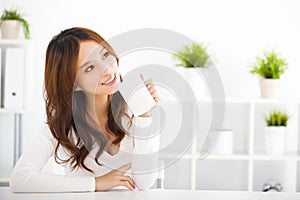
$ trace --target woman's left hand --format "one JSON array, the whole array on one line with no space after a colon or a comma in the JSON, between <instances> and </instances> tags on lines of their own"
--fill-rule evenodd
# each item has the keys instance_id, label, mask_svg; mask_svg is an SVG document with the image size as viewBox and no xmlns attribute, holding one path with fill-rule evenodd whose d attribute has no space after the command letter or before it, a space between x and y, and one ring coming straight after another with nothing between
<instances>
[{"instance_id":1,"label":"woman's left hand","mask_svg":"<svg viewBox=\"0 0 300 200\"><path fill-rule=\"evenodd\" d=\"M144 81L144 82L147 88L152 96L156 103L156 104L159 103L160 99L156 89L151 79L150 79L146 81ZM139 116L140 117L150 117L151 115L150 111L147 112ZM142 80L144 80L143 76L141 75Z\"/></svg>"}]
</instances>

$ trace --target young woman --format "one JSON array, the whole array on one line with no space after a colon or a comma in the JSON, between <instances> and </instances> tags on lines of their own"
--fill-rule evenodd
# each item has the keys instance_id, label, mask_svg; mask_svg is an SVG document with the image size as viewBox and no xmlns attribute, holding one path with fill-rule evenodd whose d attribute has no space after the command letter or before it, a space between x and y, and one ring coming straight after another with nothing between
<instances>
[{"instance_id":1,"label":"young woman","mask_svg":"<svg viewBox=\"0 0 300 200\"><path fill-rule=\"evenodd\" d=\"M72 28L63 31L54 37L49 43L46 54L45 75L44 79L47 122L48 128L40 133L29 148L21 156L13 170L10 183L11 191L16 192L64 192L87 191L106 191L118 186L124 186L131 190L135 189L135 184L131 177L124 174L130 169L131 158L128 153L134 151L134 138L127 133L133 122L138 126L144 126L150 123L151 113L147 112L141 116L133 116L129 113L125 102L115 88L121 78L118 68L118 58L111 46L99 35L93 31L85 28ZM65 170L65 175L57 175L48 173L43 170L49 159L54 156L56 162L63 166ZM159 101L156 91L151 81L145 81L146 85L156 102ZM89 56L96 52L97 64L88 61Z\"/></svg>"}]
</instances>

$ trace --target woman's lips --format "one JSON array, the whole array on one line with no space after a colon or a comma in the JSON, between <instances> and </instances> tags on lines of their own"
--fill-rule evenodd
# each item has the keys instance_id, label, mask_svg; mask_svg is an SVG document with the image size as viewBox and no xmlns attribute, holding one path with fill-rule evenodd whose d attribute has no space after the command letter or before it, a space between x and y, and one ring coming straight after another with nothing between
<instances>
[{"instance_id":1,"label":"woman's lips","mask_svg":"<svg viewBox=\"0 0 300 200\"><path fill-rule=\"evenodd\" d=\"M117 81L116 74L114 74L113 77L103 83L100 84L102 85L114 85L116 82Z\"/></svg>"}]
</instances>

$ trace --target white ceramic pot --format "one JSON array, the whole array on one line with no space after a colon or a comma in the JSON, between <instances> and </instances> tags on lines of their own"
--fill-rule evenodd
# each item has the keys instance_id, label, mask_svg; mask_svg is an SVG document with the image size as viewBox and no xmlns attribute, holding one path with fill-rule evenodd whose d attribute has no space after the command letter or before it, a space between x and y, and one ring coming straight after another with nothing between
<instances>
[{"instance_id":1,"label":"white ceramic pot","mask_svg":"<svg viewBox=\"0 0 300 200\"><path fill-rule=\"evenodd\" d=\"M213 150L213 154L226 155L228 155L233 154L234 150L233 151L234 143L234 133L232 130L228 129L223 129L221 130L215 130L213 131L218 133L216 134L219 134L218 140L217 140Z\"/></svg>"},{"instance_id":2,"label":"white ceramic pot","mask_svg":"<svg viewBox=\"0 0 300 200\"><path fill-rule=\"evenodd\" d=\"M285 143L286 127L282 126L277 126L279 127L273 126L269 126L271 127L266 127L264 132L265 136L265 146L266 154L271 155L283 155L285 152Z\"/></svg>"},{"instance_id":3,"label":"white ceramic pot","mask_svg":"<svg viewBox=\"0 0 300 200\"><path fill-rule=\"evenodd\" d=\"M21 26L21 23L19 21L15 20L3 20L1 24L1 34L3 39L15 39L19 38Z\"/></svg>"},{"instance_id":4,"label":"white ceramic pot","mask_svg":"<svg viewBox=\"0 0 300 200\"><path fill-rule=\"evenodd\" d=\"M280 79L261 79L260 81L260 85L261 97L266 98L276 98L278 95L278 91L280 84Z\"/></svg>"},{"instance_id":5,"label":"white ceramic pot","mask_svg":"<svg viewBox=\"0 0 300 200\"><path fill-rule=\"evenodd\" d=\"M185 77L187 81L190 85L194 93L197 98L204 98L209 96L208 93L209 88L207 88L206 84L203 77L203 71L201 70L207 70L209 69L191 68L185 68Z\"/></svg>"}]
</instances>

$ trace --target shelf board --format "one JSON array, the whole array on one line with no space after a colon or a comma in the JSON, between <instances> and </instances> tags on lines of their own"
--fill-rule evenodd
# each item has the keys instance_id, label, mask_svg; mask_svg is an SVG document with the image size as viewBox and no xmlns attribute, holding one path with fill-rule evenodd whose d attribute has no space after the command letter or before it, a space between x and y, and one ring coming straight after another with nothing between
<instances>
[{"instance_id":1,"label":"shelf board","mask_svg":"<svg viewBox=\"0 0 300 200\"><path fill-rule=\"evenodd\" d=\"M23 45L28 44L32 42L32 40L20 39L0 39L0 45Z\"/></svg>"},{"instance_id":2,"label":"shelf board","mask_svg":"<svg viewBox=\"0 0 300 200\"><path fill-rule=\"evenodd\" d=\"M269 98L271 99L265 98L249 98L249 102L252 103L250 102L257 103L296 103L296 104L300 103L300 98L275 98L273 99ZM244 98L240 99L243 100L243 99Z\"/></svg>"},{"instance_id":3,"label":"shelf board","mask_svg":"<svg viewBox=\"0 0 300 200\"><path fill-rule=\"evenodd\" d=\"M4 183L9 182L9 178L0 178L0 183Z\"/></svg>"},{"instance_id":4,"label":"shelf board","mask_svg":"<svg viewBox=\"0 0 300 200\"><path fill-rule=\"evenodd\" d=\"M179 158L184 159L193 159L210 160L244 160L246 161L251 159L255 161L300 161L300 156L295 154L290 154L279 156L268 155L262 154L249 155L247 154L241 154L223 155L211 154L206 157L201 157L198 155L193 156L192 154L186 154ZM169 159L173 159L178 157L178 155L176 154L167 154L163 155L160 155L160 158Z\"/></svg>"},{"instance_id":5,"label":"shelf board","mask_svg":"<svg viewBox=\"0 0 300 200\"><path fill-rule=\"evenodd\" d=\"M215 103L219 102L230 103L242 103L240 104L247 103L274 103L278 104L283 103L287 103L300 104L300 98L276 98L272 99L256 97L226 97L223 99L214 99L214 101L209 97L206 97L202 98L197 98L197 102L200 103L211 103L215 102ZM161 99L166 102L170 101L172 102L176 100L173 98L165 97ZM195 99L187 97L183 99L180 99L180 101L185 101L189 102L190 101L194 101Z\"/></svg>"},{"instance_id":6,"label":"shelf board","mask_svg":"<svg viewBox=\"0 0 300 200\"><path fill-rule=\"evenodd\" d=\"M258 161L295 161L300 160L300 156L299 156L295 154L290 154L275 156L277 155L269 155L261 154L255 153L257 154L252 155L253 160Z\"/></svg>"},{"instance_id":7,"label":"shelf board","mask_svg":"<svg viewBox=\"0 0 300 200\"><path fill-rule=\"evenodd\" d=\"M225 97L225 98L222 102L225 100L225 103L292 103L299 104L300 102L300 98L276 98L272 99L256 97ZM198 99L198 102L203 103L212 103L212 99L210 98L204 98L202 99ZM216 99L215 102L221 101L221 100Z\"/></svg>"},{"instance_id":8,"label":"shelf board","mask_svg":"<svg viewBox=\"0 0 300 200\"><path fill-rule=\"evenodd\" d=\"M249 159L249 155L244 154L240 154L224 155L217 155L211 154L206 157L201 157L198 155L193 156L192 154L186 154L179 158L184 159L190 159L194 158L200 160L247 160ZM170 159L178 157L178 155L174 154L163 154L165 155L160 155L160 158L165 158Z\"/></svg>"},{"instance_id":9,"label":"shelf board","mask_svg":"<svg viewBox=\"0 0 300 200\"><path fill-rule=\"evenodd\" d=\"M0 178L0 187L4 187L2 186L8 187L9 185L9 179L7 178Z\"/></svg>"},{"instance_id":10,"label":"shelf board","mask_svg":"<svg viewBox=\"0 0 300 200\"><path fill-rule=\"evenodd\" d=\"M11 114L18 113L22 114L20 113L26 113L30 111L27 109L10 109L0 108L0 115L2 113L6 113Z\"/></svg>"},{"instance_id":11,"label":"shelf board","mask_svg":"<svg viewBox=\"0 0 300 200\"><path fill-rule=\"evenodd\" d=\"M249 160L249 155L245 154L240 154L224 155L211 154L209 155L205 158L202 159L206 160ZM198 156L197 158L199 159L200 157Z\"/></svg>"},{"instance_id":12,"label":"shelf board","mask_svg":"<svg viewBox=\"0 0 300 200\"><path fill-rule=\"evenodd\" d=\"M176 158L185 159L191 159L193 158L192 154L185 154L181 156L180 156L177 154L163 154L159 155L160 158L167 159L172 159Z\"/></svg>"}]
</instances>

